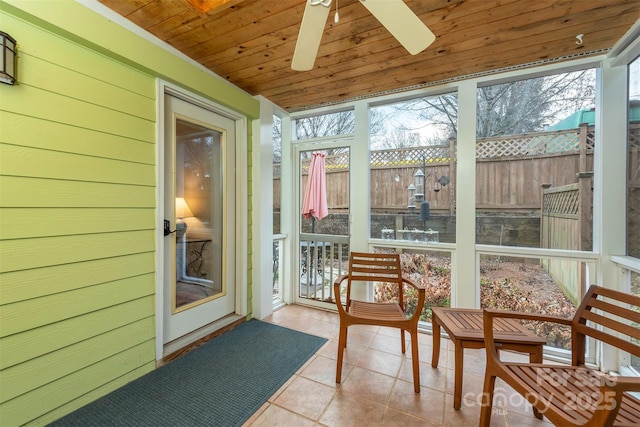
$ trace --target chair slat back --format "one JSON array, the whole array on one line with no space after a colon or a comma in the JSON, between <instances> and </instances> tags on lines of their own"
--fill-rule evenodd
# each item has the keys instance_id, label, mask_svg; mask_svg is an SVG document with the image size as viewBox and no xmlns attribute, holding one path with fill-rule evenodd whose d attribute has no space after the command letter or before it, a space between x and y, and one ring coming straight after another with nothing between
<instances>
[{"instance_id":1,"label":"chair slat back","mask_svg":"<svg viewBox=\"0 0 640 427\"><path fill-rule=\"evenodd\" d=\"M350 255L348 288L350 288L353 282L358 282L362 283L371 282L386 283L395 284L398 288L397 292L400 294L402 287L402 274L399 254L371 253L352 252ZM403 306L401 298L399 302Z\"/></svg>"},{"instance_id":2,"label":"chair slat back","mask_svg":"<svg viewBox=\"0 0 640 427\"><path fill-rule=\"evenodd\" d=\"M350 255L349 269L350 281L376 281L398 283L402 283L402 274L399 254L368 253L352 252Z\"/></svg>"},{"instance_id":3,"label":"chair slat back","mask_svg":"<svg viewBox=\"0 0 640 427\"><path fill-rule=\"evenodd\" d=\"M640 297L609 289L596 286L591 286L576 313L573 324L574 329L577 334L591 337L601 342L609 344L634 355L640 357Z\"/></svg>"}]
</instances>

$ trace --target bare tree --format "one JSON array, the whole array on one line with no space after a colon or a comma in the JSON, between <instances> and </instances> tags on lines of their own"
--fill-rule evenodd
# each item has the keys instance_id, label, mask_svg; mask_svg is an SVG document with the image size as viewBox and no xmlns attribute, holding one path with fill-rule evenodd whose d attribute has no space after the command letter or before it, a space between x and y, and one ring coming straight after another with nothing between
<instances>
[{"instance_id":1,"label":"bare tree","mask_svg":"<svg viewBox=\"0 0 640 427\"><path fill-rule=\"evenodd\" d=\"M348 110L339 112L301 118L295 121L295 130L297 139L310 139L336 135L352 134L355 130L355 115L353 110ZM382 118L379 114L373 113L369 113L369 128L374 130L380 127L382 122ZM339 149L328 150L326 155L338 154L342 153L346 150L338 148ZM301 154L304 157L311 157L311 152Z\"/></svg>"},{"instance_id":2,"label":"bare tree","mask_svg":"<svg viewBox=\"0 0 640 427\"><path fill-rule=\"evenodd\" d=\"M381 149L399 149L417 147L421 145L421 137L419 133L412 129L402 126L385 133L385 137L380 147L375 147Z\"/></svg>"},{"instance_id":3,"label":"bare tree","mask_svg":"<svg viewBox=\"0 0 640 427\"><path fill-rule=\"evenodd\" d=\"M295 121L295 126L297 139L309 139L327 136L347 134L353 133L355 128L355 116L353 110L339 112L319 115L301 118Z\"/></svg>"},{"instance_id":4,"label":"bare tree","mask_svg":"<svg viewBox=\"0 0 640 427\"><path fill-rule=\"evenodd\" d=\"M440 110L428 107L424 98L405 101L391 105L375 107L371 109L372 113L376 112L381 118L381 123L375 131L371 131L372 146L376 149L385 149L406 148L446 144L449 137L453 136L450 130L455 123L455 119L444 113L447 105L456 105L456 94L449 94L429 99L430 104L442 106Z\"/></svg>"},{"instance_id":5,"label":"bare tree","mask_svg":"<svg viewBox=\"0 0 640 427\"><path fill-rule=\"evenodd\" d=\"M556 123L574 112L584 108L591 108L594 104L595 82L595 73L593 69L576 72L567 73L477 88L477 137L484 137L542 131L546 126ZM419 114L421 118L446 126L452 136L456 135L458 111L456 95L450 94L441 96L421 98L396 106L401 110Z\"/></svg>"}]
</instances>

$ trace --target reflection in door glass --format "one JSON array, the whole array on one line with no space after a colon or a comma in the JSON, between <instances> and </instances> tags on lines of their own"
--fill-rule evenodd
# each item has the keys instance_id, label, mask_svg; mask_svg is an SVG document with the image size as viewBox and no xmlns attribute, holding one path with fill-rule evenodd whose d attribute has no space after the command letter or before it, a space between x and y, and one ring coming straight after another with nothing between
<instances>
[{"instance_id":1,"label":"reflection in door glass","mask_svg":"<svg viewBox=\"0 0 640 427\"><path fill-rule=\"evenodd\" d=\"M224 292L222 285L222 260L221 253L222 231L222 187L221 148L222 136L220 132L181 120L176 120L176 168L175 177L176 198L175 202L176 230L176 282L174 300L174 309L204 301Z\"/></svg>"}]
</instances>

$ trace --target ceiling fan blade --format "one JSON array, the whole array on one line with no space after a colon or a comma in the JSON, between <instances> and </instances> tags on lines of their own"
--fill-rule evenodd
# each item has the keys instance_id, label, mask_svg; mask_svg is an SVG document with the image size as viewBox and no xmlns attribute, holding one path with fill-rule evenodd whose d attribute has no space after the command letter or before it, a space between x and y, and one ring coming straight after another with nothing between
<instances>
[{"instance_id":1,"label":"ceiling fan blade","mask_svg":"<svg viewBox=\"0 0 640 427\"><path fill-rule=\"evenodd\" d=\"M313 68L330 9L331 0L308 0L305 9L291 65L292 69L298 71L305 71Z\"/></svg>"},{"instance_id":2,"label":"ceiling fan blade","mask_svg":"<svg viewBox=\"0 0 640 427\"><path fill-rule=\"evenodd\" d=\"M419 53L428 47L435 40L435 36L402 0L359 0L370 12L403 46L410 54L415 55Z\"/></svg>"}]
</instances>

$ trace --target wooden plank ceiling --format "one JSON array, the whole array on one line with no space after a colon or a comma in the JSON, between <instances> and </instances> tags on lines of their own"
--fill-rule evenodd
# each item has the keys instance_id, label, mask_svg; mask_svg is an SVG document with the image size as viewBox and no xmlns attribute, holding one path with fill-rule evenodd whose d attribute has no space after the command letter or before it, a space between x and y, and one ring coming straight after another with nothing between
<instances>
[{"instance_id":1,"label":"wooden plank ceiling","mask_svg":"<svg viewBox=\"0 0 640 427\"><path fill-rule=\"evenodd\" d=\"M314 69L303 72L292 71L290 65L306 0L122 0L99 0L105 5L252 95L262 95L286 110L293 111L382 93L395 92L480 73L485 73L512 67L600 54L610 49L640 17L640 0L404 0L437 37L432 46L412 57L357 0L338 0L340 23L333 22L335 0L324 33ZM576 44L578 34L584 34L582 44Z\"/></svg>"}]
</instances>

